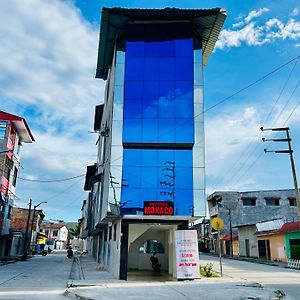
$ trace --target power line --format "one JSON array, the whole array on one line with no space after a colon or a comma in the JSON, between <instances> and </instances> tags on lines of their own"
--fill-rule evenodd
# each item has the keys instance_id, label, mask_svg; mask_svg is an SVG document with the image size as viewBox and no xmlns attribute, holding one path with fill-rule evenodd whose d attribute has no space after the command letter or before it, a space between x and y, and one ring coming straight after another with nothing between
<instances>
[{"instance_id":1,"label":"power line","mask_svg":"<svg viewBox=\"0 0 300 300\"><path fill-rule=\"evenodd\" d=\"M16 177L19 179L24 181L33 182L43 183L47 183L62 182L71 180L81 177L85 176L85 174L80 174L82 175L79 175L71 177L60 179L45 180L33 179L28 179L20 177Z\"/></svg>"},{"instance_id":2,"label":"power line","mask_svg":"<svg viewBox=\"0 0 300 300\"><path fill-rule=\"evenodd\" d=\"M288 65L292 62L298 59L299 59L300 55L297 55L296 57L274 69L268 73L264 75L258 79L244 87L232 94L233 95L228 96L215 104L204 111L205 114L207 112L219 105L227 101L237 95L249 88L258 83L262 81L271 75Z\"/></svg>"}]
</instances>

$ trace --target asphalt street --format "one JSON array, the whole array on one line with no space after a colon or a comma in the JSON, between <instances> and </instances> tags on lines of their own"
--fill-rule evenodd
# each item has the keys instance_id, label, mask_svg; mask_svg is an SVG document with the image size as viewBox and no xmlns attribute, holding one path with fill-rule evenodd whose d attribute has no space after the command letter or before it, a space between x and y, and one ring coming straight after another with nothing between
<instances>
[{"instance_id":1,"label":"asphalt street","mask_svg":"<svg viewBox=\"0 0 300 300\"><path fill-rule=\"evenodd\" d=\"M66 283L69 276L72 264L72 260L68 259L64 250L63 252L52 253L44 257L42 256L34 256L26 261L22 261L0 266L0 299L30 299L59 300L66 299L63 295L66 288Z\"/></svg>"},{"instance_id":2,"label":"asphalt street","mask_svg":"<svg viewBox=\"0 0 300 300\"><path fill-rule=\"evenodd\" d=\"M234 260L230 259L222 258L223 273L225 274L225 277L229 277L233 279L243 279L251 282L255 282L261 284L265 288L273 290L282 290L286 294L287 298L296 300L300 299L300 270L289 269L276 266L255 263L244 261ZM214 256L200 254L200 264L204 265L208 263L213 263L213 268L216 272L220 272L219 262L219 258Z\"/></svg>"}]
</instances>

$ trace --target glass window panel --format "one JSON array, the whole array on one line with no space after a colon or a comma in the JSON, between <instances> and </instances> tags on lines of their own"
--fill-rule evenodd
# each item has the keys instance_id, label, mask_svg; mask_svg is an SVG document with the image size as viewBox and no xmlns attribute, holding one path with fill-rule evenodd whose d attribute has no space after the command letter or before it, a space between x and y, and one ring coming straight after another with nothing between
<instances>
[{"instance_id":1,"label":"glass window panel","mask_svg":"<svg viewBox=\"0 0 300 300\"><path fill-rule=\"evenodd\" d=\"M200 147L204 147L204 143L203 128L203 123L197 122L194 123L195 133L195 146Z\"/></svg>"},{"instance_id":2,"label":"glass window panel","mask_svg":"<svg viewBox=\"0 0 300 300\"><path fill-rule=\"evenodd\" d=\"M117 104L121 104L123 103L124 91L124 87L123 85L121 86L115 86L114 91L114 103Z\"/></svg>"},{"instance_id":3,"label":"glass window panel","mask_svg":"<svg viewBox=\"0 0 300 300\"><path fill-rule=\"evenodd\" d=\"M141 81L136 81L130 82L126 81L125 84L125 99L134 99L138 100L142 99L143 91L143 82Z\"/></svg>"},{"instance_id":4,"label":"glass window panel","mask_svg":"<svg viewBox=\"0 0 300 300\"><path fill-rule=\"evenodd\" d=\"M142 118L142 104L141 100L135 100L131 101L128 99L127 99L124 106L124 117L125 119L134 118Z\"/></svg>"},{"instance_id":5,"label":"glass window panel","mask_svg":"<svg viewBox=\"0 0 300 300\"><path fill-rule=\"evenodd\" d=\"M113 121L112 132L112 145L122 145L122 138L123 122L121 121Z\"/></svg>"},{"instance_id":6,"label":"glass window panel","mask_svg":"<svg viewBox=\"0 0 300 300\"><path fill-rule=\"evenodd\" d=\"M159 78L159 59L157 58L145 58L144 61L144 80L158 80Z\"/></svg>"},{"instance_id":7,"label":"glass window panel","mask_svg":"<svg viewBox=\"0 0 300 300\"><path fill-rule=\"evenodd\" d=\"M140 167L132 166L125 166L124 164L123 169L123 173L122 177L124 182L126 179L126 184L131 188L137 188L141 186L141 169Z\"/></svg>"},{"instance_id":8,"label":"glass window panel","mask_svg":"<svg viewBox=\"0 0 300 300\"><path fill-rule=\"evenodd\" d=\"M176 108L175 113L175 117L178 118L193 118L194 116L194 110L193 103L191 103L191 101L179 99L176 98L175 101L175 106Z\"/></svg>"},{"instance_id":9,"label":"glass window panel","mask_svg":"<svg viewBox=\"0 0 300 300\"><path fill-rule=\"evenodd\" d=\"M175 188L189 189L193 189L193 171L192 167L188 168L182 167L176 167L175 170L176 179L175 184Z\"/></svg>"},{"instance_id":10,"label":"glass window panel","mask_svg":"<svg viewBox=\"0 0 300 300\"><path fill-rule=\"evenodd\" d=\"M116 64L115 77L115 84L118 85L122 85L124 81L124 73L125 65L123 64Z\"/></svg>"},{"instance_id":11,"label":"glass window panel","mask_svg":"<svg viewBox=\"0 0 300 300\"><path fill-rule=\"evenodd\" d=\"M132 58L136 58L143 57L144 55L144 42L142 41L127 41L126 44L126 60Z\"/></svg>"},{"instance_id":12,"label":"glass window panel","mask_svg":"<svg viewBox=\"0 0 300 300\"><path fill-rule=\"evenodd\" d=\"M199 50L195 50L194 53L194 62L197 63L202 63L202 51L200 48Z\"/></svg>"},{"instance_id":13,"label":"glass window panel","mask_svg":"<svg viewBox=\"0 0 300 300\"><path fill-rule=\"evenodd\" d=\"M204 148L196 147L194 147L193 150L193 167L198 168L204 167Z\"/></svg>"},{"instance_id":14,"label":"glass window panel","mask_svg":"<svg viewBox=\"0 0 300 300\"><path fill-rule=\"evenodd\" d=\"M115 120L122 121L123 119L123 104L118 103L114 103L113 114L113 120Z\"/></svg>"},{"instance_id":15,"label":"glass window panel","mask_svg":"<svg viewBox=\"0 0 300 300\"><path fill-rule=\"evenodd\" d=\"M123 153L123 147L121 146L116 145L112 145L111 150L111 165L117 166L121 166L122 165Z\"/></svg>"},{"instance_id":16,"label":"glass window panel","mask_svg":"<svg viewBox=\"0 0 300 300\"><path fill-rule=\"evenodd\" d=\"M145 57L158 57L160 56L160 52L161 42L145 42L144 49Z\"/></svg>"},{"instance_id":17,"label":"glass window panel","mask_svg":"<svg viewBox=\"0 0 300 300\"><path fill-rule=\"evenodd\" d=\"M154 201L152 200L156 201L157 199L157 189L154 189L149 188L145 189L141 189L141 207L143 207L144 203L144 201Z\"/></svg>"},{"instance_id":18,"label":"glass window panel","mask_svg":"<svg viewBox=\"0 0 300 300\"><path fill-rule=\"evenodd\" d=\"M194 215L197 216L205 216L206 214L206 204L205 193L204 189L200 189L198 190L194 190Z\"/></svg>"},{"instance_id":19,"label":"glass window panel","mask_svg":"<svg viewBox=\"0 0 300 300\"><path fill-rule=\"evenodd\" d=\"M173 152L175 152L175 155L176 167L192 167L193 157L193 155L192 150L178 150Z\"/></svg>"},{"instance_id":20,"label":"glass window panel","mask_svg":"<svg viewBox=\"0 0 300 300\"><path fill-rule=\"evenodd\" d=\"M161 57L171 57L175 56L175 41L161 41L159 44L159 53Z\"/></svg>"},{"instance_id":21,"label":"glass window panel","mask_svg":"<svg viewBox=\"0 0 300 300\"><path fill-rule=\"evenodd\" d=\"M157 168L155 167L142 167L141 170L141 187L144 188L157 188Z\"/></svg>"},{"instance_id":22,"label":"glass window panel","mask_svg":"<svg viewBox=\"0 0 300 300\"><path fill-rule=\"evenodd\" d=\"M143 124L142 142L147 143L153 143L157 142L158 138L158 120L156 119L143 119Z\"/></svg>"},{"instance_id":23,"label":"glass window panel","mask_svg":"<svg viewBox=\"0 0 300 300\"><path fill-rule=\"evenodd\" d=\"M160 84L159 91L159 95L160 97L173 98L175 95L174 90L175 92L175 82L173 81L162 81L158 84Z\"/></svg>"},{"instance_id":24,"label":"glass window panel","mask_svg":"<svg viewBox=\"0 0 300 300\"><path fill-rule=\"evenodd\" d=\"M157 81L144 81L143 90L143 98L146 99L157 99L159 95L159 82Z\"/></svg>"},{"instance_id":25,"label":"glass window panel","mask_svg":"<svg viewBox=\"0 0 300 300\"><path fill-rule=\"evenodd\" d=\"M174 163L174 150L158 150L158 166L163 166L168 164L172 164L173 161Z\"/></svg>"},{"instance_id":26,"label":"glass window panel","mask_svg":"<svg viewBox=\"0 0 300 300\"><path fill-rule=\"evenodd\" d=\"M124 153L123 164L125 167L128 166L140 166L141 164L141 150L131 149L124 149Z\"/></svg>"},{"instance_id":27,"label":"glass window panel","mask_svg":"<svg viewBox=\"0 0 300 300\"><path fill-rule=\"evenodd\" d=\"M175 139L176 143L194 143L194 124L193 119L177 119L176 122Z\"/></svg>"},{"instance_id":28,"label":"glass window panel","mask_svg":"<svg viewBox=\"0 0 300 300\"><path fill-rule=\"evenodd\" d=\"M141 142L142 128L142 120L140 119L124 119L123 136L123 142L134 142L136 143Z\"/></svg>"},{"instance_id":29,"label":"glass window panel","mask_svg":"<svg viewBox=\"0 0 300 300\"><path fill-rule=\"evenodd\" d=\"M174 143L175 141L175 120L173 119L159 119L159 124L158 141L162 143Z\"/></svg>"},{"instance_id":30,"label":"glass window panel","mask_svg":"<svg viewBox=\"0 0 300 300\"><path fill-rule=\"evenodd\" d=\"M202 168L193 168L193 176L194 186L201 189L202 188L204 188L205 176L205 170L202 166Z\"/></svg>"},{"instance_id":31,"label":"glass window panel","mask_svg":"<svg viewBox=\"0 0 300 300\"><path fill-rule=\"evenodd\" d=\"M175 95L176 99L187 99L191 101L193 101L194 95L193 82L191 81L176 81Z\"/></svg>"},{"instance_id":32,"label":"glass window panel","mask_svg":"<svg viewBox=\"0 0 300 300\"><path fill-rule=\"evenodd\" d=\"M140 205L140 188L124 187L122 188L121 197L121 201L123 208L127 209L130 208L139 207Z\"/></svg>"},{"instance_id":33,"label":"glass window panel","mask_svg":"<svg viewBox=\"0 0 300 300\"><path fill-rule=\"evenodd\" d=\"M174 205L176 209L175 210L176 215L192 215L193 209L193 190L185 189L176 189L175 192L175 198Z\"/></svg>"},{"instance_id":34,"label":"glass window panel","mask_svg":"<svg viewBox=\"0 0 300 300\"><path fill-rule=\"evenodd\" d=\"M121 51L117 51L116 58L116 63L119 64L124 64L125 62L125 52Z\"/></svg>"},{"instance_id":35,"label":"glass window panel","mask_svg":"<svg viewBox=\"0 0 300 300\"><path fill-rule=\"evenodd\" d=\"M194 103L203 104L203 87L197 86L196 88L195 86L194 93Z\"/></svg>"},{"instance_id":36,"label":"glass window panel","mask_svg":"<svg viewBox=\"0 0 300 300\"><path fill-rule=\"evenodd\" d=\"M157 98L155 99L144 99L143 104L142 111L143 109L143 117L146 118L158 118L158 102Z\"/></svg>"},{"instance_id":37,"label":"glass window panel","mask_svg":"<svg viewBox=\"0 0 300 300\"><path fill-rule=\"evenodd\" d=\"M152 167L157 166L157 150L142 150L142 166Z\"/></svg>"},{"instance_id":38,"label":"glass window panel","mask_svg":"<svg viewBox=\"0 0 300 300\"><path fill-rule=\"evenodd\" d=\"M175 116L175 105L174 100L173 98L165 97L160 97L159 100L159 118L174 118Z\"/></svg>"},{"instance_id":39,"label":"glass window panel","mask_svg":"<svg viewBox=\"0 0 300 300\"><path fill-rule=\"evenodd\" d=\"M143 74L144 70L143 70L145 66L143 64L143 59L141 58L126 58L125 71L125 79L128 80L143 80Z\"/></svg>"},{"instance_id":40,"label":"glass window panel","mask_svg":"<svg viewBox=\"0 0 300 300\"><path fill-rule=\"evenodd\" d=\"M176 61L176 80L193 80L193 60L190 58L178 58L177 56Z\"/></svg>"},{"instance_id":41,"label":"glass window panel","mask_svg":"<svg viewBox=\"0 0 300 300\"><path fill-rule=\"evenodd\" d=\"M175 41L175 52L177 57L189 57L193 56L193 43L192 39L179 39Z\"/></svg>"},{"instance_id":42,"label":"glass window panel","mask_svg":"<svg viewBox=\"0 0 300 300\"><path fill-rule=\"evenodd\" d=\"M194 85L198 86L198 85L202 86L203 84L203 79L202 64L196 64L198 63L194 64Z\"/></svg>"},{"instance_id":43,"label":"glass window panel","mask_svg":"<svg viewBox=\"0 0 300 300\"><path fill-rule=\"evenodd\" d=\"M175 80L175 59L173 58L161 58L160 61L160 66L159 73L160 71L159 78L161 80Z\"/></svg>"}]
</instances>

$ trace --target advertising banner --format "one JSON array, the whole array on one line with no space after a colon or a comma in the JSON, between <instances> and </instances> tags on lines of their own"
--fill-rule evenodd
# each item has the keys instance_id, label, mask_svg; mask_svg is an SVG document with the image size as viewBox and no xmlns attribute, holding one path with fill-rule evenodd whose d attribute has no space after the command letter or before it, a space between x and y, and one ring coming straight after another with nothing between
<instances>
[{"instance_id":1,"label":"advertising banner","mask_svg":"<svg viewBox=\"0 0 300 300\"><path fill-rule=\"evenodd\" d=\"M198 245L197 236L197 230L176 230L175 233L176 260L177 270L177 279L191 279L200 278L199 261Z\"/></svg>"}]
</instances>

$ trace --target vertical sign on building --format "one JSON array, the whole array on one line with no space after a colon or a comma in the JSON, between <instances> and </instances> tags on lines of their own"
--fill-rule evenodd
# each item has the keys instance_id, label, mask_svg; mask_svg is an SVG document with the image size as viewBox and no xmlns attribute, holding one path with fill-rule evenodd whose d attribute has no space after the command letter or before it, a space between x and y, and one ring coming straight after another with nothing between
<instances>
[{"instance_id":1,"label":"vertical sign on building","mask_svg":"<svg viewBox=\"0 0 300 300\"><path fill-rule=\"evenodd\" d=\"M175 232L175 240L176 254L177 276L178 279L191 279L200 278L199 262L199 258L197 238L197 230L179 230Z\"/></svg>"}]
</instances>

